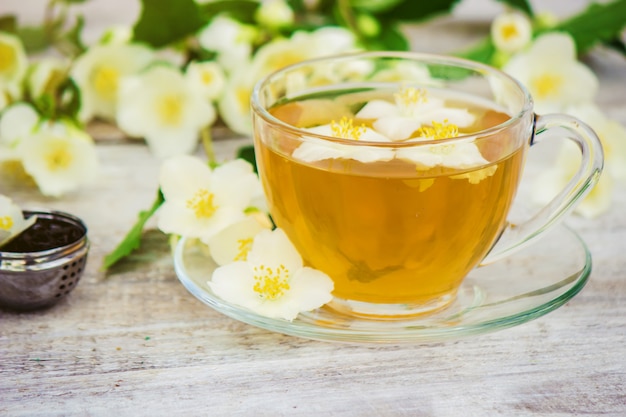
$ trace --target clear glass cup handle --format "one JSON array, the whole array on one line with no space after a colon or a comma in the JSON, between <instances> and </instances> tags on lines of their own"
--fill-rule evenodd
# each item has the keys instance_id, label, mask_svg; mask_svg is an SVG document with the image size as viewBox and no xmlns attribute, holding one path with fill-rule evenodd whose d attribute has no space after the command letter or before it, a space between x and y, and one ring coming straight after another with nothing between
<instances>
[{"instance_id":1,"label":"clear glass cup handle","mask_svg":"<svg viewBox=\"0 0 626 417\"><path fill-rule=\"evenodd\" d=\"M600 140L591 128L576 118L562 114L535 115L535 129L530 146L553 137L566 138L577 144L581 151L582 160L577 172L565 186L550 202L531 218L520 224L508 224L492 249L479 265L485 265L496 261L530 244L549 228L560 221L589 193L600 177L604 162L603 150Z\"/></svg>"}]
</instances>

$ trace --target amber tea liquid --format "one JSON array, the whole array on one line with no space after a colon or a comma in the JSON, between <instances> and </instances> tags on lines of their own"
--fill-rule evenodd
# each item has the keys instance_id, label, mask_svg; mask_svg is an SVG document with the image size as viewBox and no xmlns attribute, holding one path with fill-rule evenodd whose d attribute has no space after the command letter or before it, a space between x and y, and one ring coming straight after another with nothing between
<instances>
[{"instance_id":1,"label":"amber tea liquid","mask_svg":"<svg viewBox=\"0 0 626 417\"><path fill-rule=\"evenodd\" d=\"M506 145L508 137L501 137L501 143L477 145L488 164L467 170L437 167L428 170L416 169L415 163L399 159L364 163L349 159L328 159L307 163L295 159L291 153L299 144L296 138L277 130L256 131L257 161L273 219L286 233L298 249L307 264L328 274L335 282L334 297L366 303L419 305L437 300L451 300L464 277L489 251L503 228L518 184L524 157L524 146ZM270 113L289 124L302 127L328 123L345 115L353 117L364 101L385 96L385 92L360 93L339 95L327 99L316 97L308 100L294 101L270 109ZM455 100L455 106L462 105L476 115L476 123L465 132L479 131L507 120L509 116L473 102ZM472 176L481 180L470 182Z\"/></svg>"}]
</instances>

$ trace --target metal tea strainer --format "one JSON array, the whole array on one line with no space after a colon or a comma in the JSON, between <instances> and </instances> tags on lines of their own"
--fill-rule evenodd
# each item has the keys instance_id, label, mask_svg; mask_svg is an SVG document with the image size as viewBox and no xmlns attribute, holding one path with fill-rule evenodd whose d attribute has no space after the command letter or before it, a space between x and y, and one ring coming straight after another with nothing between
<instances>
[{"instance_id":1,"label":"metal tea strainer","mask_svg":"<svg viewBox=\"0 0 626 417\"><path fill-rule=\"evenodd\" d=\"M25 217L38 216L35 224L7 244L0 247L0 307L20 310L31 310L50 306L69 294L76 286L84 272L89 246L86 226L80 219L70 214L58 211L33 211L23 210Z\"/></svg>"}]
</instances>

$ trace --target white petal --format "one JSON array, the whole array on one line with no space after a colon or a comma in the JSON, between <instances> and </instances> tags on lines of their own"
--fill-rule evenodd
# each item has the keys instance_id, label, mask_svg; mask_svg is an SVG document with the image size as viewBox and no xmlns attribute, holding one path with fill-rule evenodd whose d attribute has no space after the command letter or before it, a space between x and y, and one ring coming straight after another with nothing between
<instances>
[{"instance_id":1,"label":"white petal","mask_svg":"<svg viewBox=\"0 0 626 417\"><path fill-rule=\"evenodd\" d=\"M334 283L324 272L307 267L303 267L294 274L290 283L291 287L292 298L298 301L298 306L300 311L308 311L316 309L329 302L332 298L332 292L334 288Z\"/></svg>"},{"instance_id":2,"label":"white petal","mask_svg":"<svg viewBox=\"0 0 626 417\"><path fill-rule=\"evenodd\" d=\"M206 163L196 157L184 155L167 159L163 163L160 170L159 183L166 200L173 199L181 199L186 200L194 195L200 189L210 189L212 181L212 172Z\"/></svg>"},{"instance_id":3,"label":"white petal","mask_svg":"<svg viewBox=\"0 0 626 417\"><path fill-rule=\"evenodd\" d=\"M255 236L262 231L270 228L269 224L262 224L253 216L247 216L246 218L224 229L207 241L211 255L218 265L223 265L230 262L247 260L247 253Z\"/></svg>"},{"instance_id":4,"label":"white petal","mask_svg":"<svg viewBox=\"0 0 626 417\"><path fill-rule=\"evenodd\" d=\"M411 137L412 134L421 127L421 120L414 118L410 118L398 116L392 116L388 117L381 117L372 125L375 129L393 141L404 140Z\"/></svg>"},{"instance_id":5,"label":"white petal","mask_svg":"<svg viewBox=\"0 0 626 417\"><path fill-rule=\"evenodd\" d=\"M420 116L420 119L429 125L433 122L453 124L459 127L464 127L471 126L475 120L475 116L465 109L447 108L441 108L428 112L427 112Z\"/></svg>"},{"instance_id":6,"label":"white petal","mask_svg":"<svg viewBox=\"0 0 626 417\"><path fill-rule=\"evenodd\" d=\"M208 284L212 291L219 297L228 302L254 310L262 303L262 299L258 295L253 289L255 283L253 273L248 263L244 262L236 262L216 268Z\"/></svg>"},{"instance_id":7,"label":"white petal","mask_svg":"<svg viewBox=\"0 0 626 417\"><path fill-rule=\"evenodd\" d=\"M292 273L302 267L302 258L282 229L276 229L272 231L266 230L262 231L255 237L252 248L248 255L248 262L257 265L263 264L267 266L277 266L282 264Z\"/></svg>"},{"instance_id":8,"label":"white petal","mask_svg":"<svg viewBox=\"0 0 626 417\"><path fill-rule=\"evenodd\" d=\"M61 122L50 125L44 125L36 133L25 138L19 143L18 152L21 156L23 165L26 172L33 177L43 195L57 197L74 190L94 180L98 170L99 164L94 143L85 132L74 129L68 129ZM60 154L65 160L64 164L51 163L51 158L57 159Z\"/></svg>"},{"instance_id":9,"label":"white petal","mask_svg":"<svg viewBox=\"0 0 626 417\"><path fill-rule=\"evenodd\" d=\"M530 59L537 64L548 59L556 63L573 62L576 58L576 51L575 44L571 36L567 34L558 32L551 32L538 37L534 42L530 50Z\"/></svg>"},{"instance_id":10,"label":"white petal","mask_svg":"<svg viewBox=\"0 0 626 417\"><path fill-rule=\"evenodd\" d=\"M147 134L144 136L147 144L152 153L159 159L164 159L173 156L191 154L197 148L199 137L198 129L194 127L187 127L173 130L166 129L156 132Z\"/></svg>"},{"instance_id":11,"label":"white petal","mask_svg":"<svg viewBox=\"0 0 626 417\"><path fill-rule=\"evenodd\" d=\"M99 116L111 120L115 118L117 103L117 94L121 79L125 76L134 74L146 67L153 60L154 54L148 47L135 44L109 44L107 45L93 45L83 54L77 58L72 68L71 75L81 90L81 119L85 121L90 119L94 116Z\"/></svg>"},{"instance_id":12,"label":"white petal","mask_svg":"<svg viewBox=\"0 0 626 417\"><path fill-rule=\"evenodd\" d=\"M352 159L365 163L369 163L379 161L389 161L395 157L395 152L391 149L384 149L366 146L360 146L358 147L351 147L350 152L346 156L347 158Z\"/></svg>"},{"instance_id":13,"label":"white petal","mask_svg":"<svg viewBox=\"0 0 626 417\"><path fill-rule=\"evenodd\" d=\"M243 210L250 206L252 200L258 194L260 181L254 172L251 164L241 159L236 159L216 168L213 173L213 183L212 188L216 197L216 204L220 205L222 204L227 205Z\"/></svg>"},{"instance_id":14,"label":"white petal","mask_svg":"<svg viewBox=\"0 0 626 417\"><path fill-rule=\"evenodd\" d=\"M405 160L416 164L419 169L428 169L441 164L443 160L441 154L433 152L426 146L419 146L421 147L401 148L396 151L396 157L399 159Z\"/></svg>"},{"instance_id":15,"label":"white petal","mask_svg":"<svg viewBox=\"0 0 626 417\"><path fill-rule=\"evenodd\" d=\"M328 159L336 159L344 157L347 154L348 150L344 149L346 146L339 145L331 147L316 139L311 140L303 143L296 149L294 151L292 155L295 158L305 162L313 162Z\"/></svg>"},{"instance_id":16,"label":"white petal","mask_svg":"<svg viewBox=\"0 0 626 417\"><path fill-rule=\"evenodd\" d=\"M600 177L599 181L585 198L580 203L575 209L575 212L587 218L595 218L609 210L613 199L614 189L614 181L609 172Z\"/></svg>"},{"instance_id":17,"label":"white petal","mask_svg":"<svg viewBox=\"0 0 626 417\"><path fill-rule=\"evenodd\" d=\"M19 102L10 106L3 111L0 120L0 144L9 145L32 133L39 119L39 115L31 105L23 102Z\"/></svg>"},{"instance_id":18,"label":"white petal","mask_svg":"<svg viewBox=\"0 0 626 417\"><path fill-rule=\"evenodd\" d=\"M32 216L27 219L24 219L22 209L8 197L0 194L0 246L6 243L10 240L18 235L29 227L34 224L37 219L37 216Z\"/></svg>"},{"instance_id":19,"label":"white petal","mask_svg":"<svg viewBox=\"0 0 626 417\"><path fill-rule=\"evenodd\" d=\"M382 100L371 100L354 116L361 119L375 119L384 117L397 116L399 113L399 111L395 104Z\"/></svg>"},{"instance_id":20,"label":"white petal","mask_svg":"<svg viewBox=\"0 0 626 417\"><path fill-rule=\"evenodd\" d=\"M454 150L448 155L444 155L442 165L447 167L460 169L478 167L487 164L488 162L481 154L477 146L473 143L456 143L454 146Z\"/></svg>"}]
</instances>

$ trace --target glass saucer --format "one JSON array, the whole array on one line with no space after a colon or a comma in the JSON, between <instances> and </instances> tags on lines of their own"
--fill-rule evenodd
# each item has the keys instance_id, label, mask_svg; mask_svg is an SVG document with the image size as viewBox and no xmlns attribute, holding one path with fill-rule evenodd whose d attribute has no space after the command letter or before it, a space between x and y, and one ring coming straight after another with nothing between
<instances>
[{"instance_id":1,"label":"glass saucer","mask_svg":"<svg viewBox=\"0 0 626 417\"><path fill-rule=\"evenodd\" d=\"M587 282L591 269L591 255L585 244L575 232L565 226L557 226L534 244L492 264L479 267L472 271L464 281L454 302L445 309L433 314L397 320L376 320L350 317L327 307L301 314L291 322L281 319L268 318L227 302L215 296L206 283L210 278L215 265L203 246L184 238L179 241L175 251L174 264L179 279L191 294L217 311L248 324L273 331L310 339L357 343L428 343L445 341L495 331L524 323L549 313L564 304L578 293Z\"/></svg>"}]
</instances>

